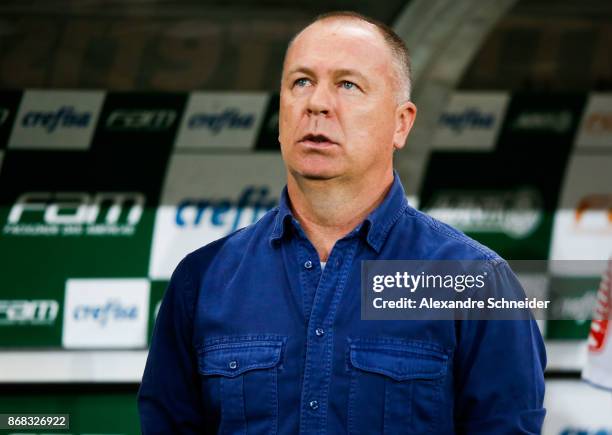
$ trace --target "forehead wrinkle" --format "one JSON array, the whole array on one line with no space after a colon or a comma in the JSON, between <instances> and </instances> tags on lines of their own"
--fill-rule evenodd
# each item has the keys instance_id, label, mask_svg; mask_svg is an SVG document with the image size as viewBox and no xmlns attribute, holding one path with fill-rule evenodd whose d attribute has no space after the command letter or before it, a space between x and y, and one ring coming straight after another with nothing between
<instances>
[{"instance_id":1,"label":"forehead wrinkle","mask_svg":"<svg viewBox=\"0 0 612 435\"><path fill-rule=\"evenodd\" d=\"M369 34L365 35L354 36L332 32L326 32L314 35L308 35L310 38L305 40L301 38L297 40L290 46L285 59L285 67L288 61L294 61L296 57L303 60L305 56L316 58L320 58L328 63L333 63L339 60L346 60L347 55L355 58L349 60L355 64L355 66L349 65L338 68L351 69L357 72L357 67L363 65L362 59L368 60L373 60L372 52L379 53L380 49L387 49L388 59L384 62L374 62L378 64L390 64L392 61L390 50L383 41L383 44L373 41ZM334 53L336 56L330 56L328 51L333 47L340 46L340 50Z\"/></svg>"},{"instance_id":2,"label":"forehead wrinkle","mask_svg":"<svg viewBox=\"0 0 612 435\"><path fill-rule=\"evenodd\" d=\"M326 64L346 57L344 53L352 54L358 59L374 60L371 53L360 53L358 52L368 46L376 53L384 52L386 59L377 59L368 66L375 75L381 75L385 77L384 81L390 83L393 92L399 92L401 80L396 60L391 48L381 32L372 24L350 18L334 17L321 20L311 24L304 29L293 38L288 46L283 64L283 77L289 74L286 68L290 66L289 62L293 63L303 59L305 55L326 59ZM328 53L323 52L325 48L341 40L349 43L342 46L342 52L330 57ZM364 63L358 63L353 69L351 64L337 67L339 68L358 70ZM295 54L295 50L299 50L299 54Z\"/></svg>"},{"instance_id":3,"label":"forehead wrinkle","mask_svg":"<svg viewBox=\"0 0 612 435\"><path fill-rule=\"evenodd\" d=\"M293 49L299 42L303 42L304 37L309 36L312 32L316 31L317 27L323 28L317 31L314 37L323 37L323 43L328 43L329 39L333 41L338 37L350 38L350 42L362 46L357 40L359 40L363 43L375 45L386 50L388 55L392 58L393 56L391 49L378 29L373 25L353 19L341 18L328 18L313 23L306 27L291 40L285 55L285 63ZM308 41L311 45L313 41Z\"/></svg>"}]
</instances>

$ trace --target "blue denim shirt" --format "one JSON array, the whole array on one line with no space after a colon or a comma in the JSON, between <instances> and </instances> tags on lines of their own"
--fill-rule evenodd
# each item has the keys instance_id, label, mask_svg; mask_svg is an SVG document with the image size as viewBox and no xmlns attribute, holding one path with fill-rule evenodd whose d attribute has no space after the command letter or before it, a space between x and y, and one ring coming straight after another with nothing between
<instances>
[{"instance_id":1,"label":"blue denim shirt","mask_svg":"<svg viewBox=\"0 0 612 435\"><path fill-rule=\"evenodd\" d=\"M381 205L358 227L335 244L323 271L316 251L291 213L286 188L279 205L256 223L187 255L174 271L158 315L138 399L143 434L187 434L204 433L235 434L387 434L406 433L539 434L545 413L543 408L545 352L540 332L534 320L512 321L360 321L360 263L367 259L455 259L482 260L513 278L506 261L461 233L408 206L398 175Z\"/></svg>"}]
</instances>

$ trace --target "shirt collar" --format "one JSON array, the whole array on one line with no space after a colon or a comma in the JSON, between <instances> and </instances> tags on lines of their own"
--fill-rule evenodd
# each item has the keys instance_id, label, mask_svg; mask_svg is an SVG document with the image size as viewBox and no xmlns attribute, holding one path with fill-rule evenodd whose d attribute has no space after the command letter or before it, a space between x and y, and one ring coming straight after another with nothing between
<instances>
[{"instance_id":1,"label":"shirt collar","mask_svg":"<svg viewBox=\"0 0 612 435\"><path fill-rule=\"evenodd\" d=\"M287 186L285 186L281 194L281 195L276 216L274 220L274 224L272 232L270 238L270 243L280 241L287 232L288 223L292 220L293 216L289 206L290 202L288 194Z\"/></svg>"},{"instance_id":2,"label":"shirt collar","mask_svg":"<svg viewBox=\"0 0 612 435\"><path fill-rule=\"evenodd\" d=\"M394 179L391 187L382 203L366 217L366 218L354 231L361 235L376 252L380 252L383 244L391 228L408 206L404 190L398 175L394 170ZM282 192L270 239L270 243L278 242L286 235L293 219L293 217L290 207L290 202L286 185Z\"/></svg>"}]
</instances>

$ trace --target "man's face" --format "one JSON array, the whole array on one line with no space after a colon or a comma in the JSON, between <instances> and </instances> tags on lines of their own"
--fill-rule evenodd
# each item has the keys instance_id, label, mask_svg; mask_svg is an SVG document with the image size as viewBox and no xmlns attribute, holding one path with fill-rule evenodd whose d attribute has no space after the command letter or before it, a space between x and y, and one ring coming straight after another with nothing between
<instances>
[{"instance_id":1,"label":"man's face","mask_svg":"<svg viewBox=\"0 0 612 435\"><path fill-rule=\"evenodd\" d=\"M398 133L398 116L397 91L391 53L383 38L374 27L354 20L329 19L315 23L307 28L295 39L286 56L282 77L279 120L279 139L284 160L292 176L313 179L351 178L391 172L394 143L397 148L402 146L408 131Z\"/></svg>"}]
</instances>

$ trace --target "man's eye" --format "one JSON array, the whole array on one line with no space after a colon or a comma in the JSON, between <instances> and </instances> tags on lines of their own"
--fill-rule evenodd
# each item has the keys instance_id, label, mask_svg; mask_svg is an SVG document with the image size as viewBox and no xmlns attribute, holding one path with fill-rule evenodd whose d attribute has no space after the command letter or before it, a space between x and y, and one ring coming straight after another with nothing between
<instances>
[{"instance_id":1,"label":"man's eye","mask_svg":"<svg viewBox=\"0 0 612 435\"><path fill-rule=\"evenodd\" d=\"M350 90L359 88L357 86L357 85L352 82L348 81L344 80L346 81L342 81L341 86L345 89Z\"/></svg>"},{"instance_id":2,"label":"man's eye","mask_svg":"<svg viewBox=\"0 0 612 435\"><path fill-rule=\"evenodd\" d=\"M300 78L296 80L295 79L294 86L303 87L307 86L309 84L309 80L306 78Z\"/></svg>"}]
</instances>

